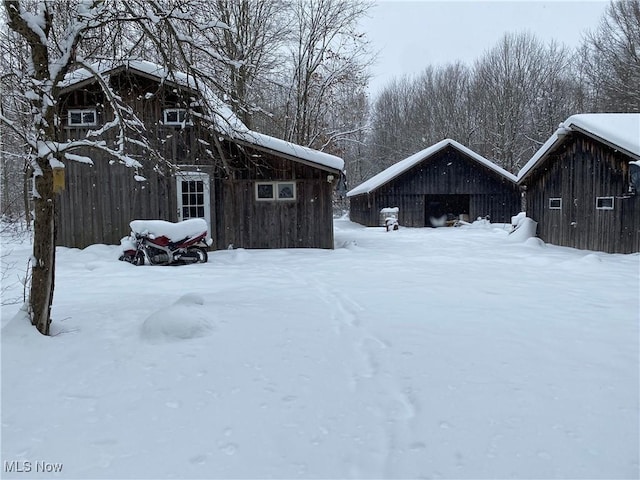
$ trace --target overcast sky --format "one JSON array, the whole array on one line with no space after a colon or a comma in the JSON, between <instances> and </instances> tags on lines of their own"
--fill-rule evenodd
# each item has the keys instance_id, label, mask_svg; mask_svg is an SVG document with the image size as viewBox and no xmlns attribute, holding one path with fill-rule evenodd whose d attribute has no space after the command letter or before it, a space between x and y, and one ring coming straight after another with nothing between
<instances>
[{"instance_id":1,"label":"overcast sky","mask_svg":"<svg viewBox=\"0 0 640 480\"><path fill-rule=\"evenodd\" d=\"M418 73L430 64L437 65L459 60L470 65L486 51L494 46L505 33L530 31L546 42L553 39L572 47L577 46L586 30L596 28L609 2L592 0L570 1L525 1L521 0L495 1L474 0L470 1L385 0L377 2L361 25L372 43L373 50L378 52L378 60L371 70L373 77L370 83L370 90L373 95L393 78Z\"/></svg>"}]
</instances>

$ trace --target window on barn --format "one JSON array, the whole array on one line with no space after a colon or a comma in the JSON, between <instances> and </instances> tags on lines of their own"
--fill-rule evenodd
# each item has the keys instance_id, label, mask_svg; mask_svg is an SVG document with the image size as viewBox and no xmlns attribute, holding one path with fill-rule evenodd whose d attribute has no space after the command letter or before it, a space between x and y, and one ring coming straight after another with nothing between
<instances>
[{"instance_id":1,"label":"window on barn","mask_svg":"<svg viewBox=\"0 0 640 480\"><path fill-rule=\"evenodd\" d=\"M97 114L96 109L70 109L68 112L68 125L76 127L93 126L97 125Z\"/></svg>"},{"instance_id":2,"label":"window on barn","mask_svg":"<svg viewBox=\"0 0 640 480\"><path fill-rule=\"evenodd\" d=\"M256 183L256 200L274 200L275 198L274 183Z\"/></svg>"},{"instance_id":3,"label":"window on barn","mask_svg":"<svg viewBox=\"0 0 640 480\"><path fill-rule=\"evenodd\" d=\"M597 197L596 200L596 209L601 210L613 210L614 208L614 197L610 196L612 197Z\"/></svg>"},{"instance_id":4,"label":"window on barn","mask_svg":"<svg viewBox=\"0 0 640 480\"><path fill-rule=\"evenodd\" d=\"M277 196L278 200L295 200L296 194L295 183L292 182L288 183L277 183Z\"/></svg>"},{"instance_id":5,"label":"window on barn","mask_svg":"<svg viewBox=\"0 0 640 480\"><path fill-rule=\"evenodd\" d=\"M179 126L184 124L191 125L191 122L187 120L187 113L186 109L176 108L168 108L163 110L163 124L171 126Z\"/></svg>"},{"instance_id":6,"label":"window on barn","mask_svg":"<svg viewBox=\"0 0 640 480\"><path fill-rule=\"evenodd\" d=\"M549 198L549 209L554 210L561 210L562 208L562 198Z\"/></svg>"},{"instance_id":7,"label":"window on barn","mask_svg":"<svg viewBox=\"0 0 640 480\"><path fill-rule=\"evenodd\" d=\"M296 182L256 182L256 200L261 201L277 200L284 201L296 199Z\"/></svg>"}]
</instances>

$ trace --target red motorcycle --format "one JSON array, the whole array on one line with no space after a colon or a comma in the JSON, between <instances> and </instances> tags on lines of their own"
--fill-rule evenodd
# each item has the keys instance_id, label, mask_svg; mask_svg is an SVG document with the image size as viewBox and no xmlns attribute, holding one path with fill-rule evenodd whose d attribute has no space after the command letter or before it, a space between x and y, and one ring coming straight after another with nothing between
<instances>
[{"instance_id":1,"label":"red motorcycle","mask_svg":"<svg viewBox=\"0 0 640 480\"><path fill-rule=\"evenodd\" d=\"M135 220L130 222L131 236L123 238L121 242L123 253L119 259L136 265L176 265L196 263L205 263L209 260L207 250L213 241L208 237L207 224L204 219L197 218L175 223L158 220Z\"/></svg>"}]
</instances>

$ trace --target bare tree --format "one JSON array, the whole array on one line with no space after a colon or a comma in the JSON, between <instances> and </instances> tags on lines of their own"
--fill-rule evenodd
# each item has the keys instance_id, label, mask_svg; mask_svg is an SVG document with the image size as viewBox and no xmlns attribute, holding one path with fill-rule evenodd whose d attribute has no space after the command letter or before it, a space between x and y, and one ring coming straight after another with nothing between
<instances>
[{"instance_id":1,"label":"bare tree","mask_svg":"<svg viewBox=\"0 0 640 480\"><path fill-rule=\"evenodd\" d=\"M123 104L93 62L104 54L118 52L127 55L123 49L131 45L129 52L155 45L155 54L170 71L180 64L196 81L204 75L198 68L192 68L189 55L194 52L204 58L209 50L198 40L188 35L188 31L198 31L200 38L221 25L216 22L198 23L193 1L161 2L149 0L74 2L34 2L14 0L3 0L8 27L26 43L27 58L25 71L15 76L21 81L8 93L29 106L29 121L27 126L21 124L19 112L3 110L0 115L1 124L27 147L26 159L34 174L34 226L33 261L28 309L32 324L43 334L49 334L55 280L56 199L53 189L53 169L80 158L74 152L84 149L97 149L132 168L141 165L127 153L131 145L151 151L155 161L161 161L145 138L144 127L130 108ZM115 120L95 131L90 129L86 138L67 142L62 136L57 108L65 76L81 65L94 75L115 115ZM144 38L149 43L120 41L118 47L104 45L99 40L104 32L113 28L127 28L133 39ZM117 140L110 142L105 140L110 133ZM15 37L7 35L6 40L10 42Z\"/></svg>"},{"instance_id":2,"label":"bare tree","mask_svg":"<svg viewBox=\"0 0 640 480\"><path fill-rule=\"evenodd\" d=\"M457 140L509 170L517 171L557 127L558 122L579 110L585 101L581 84L575 80L576 75L569 50L552 42L546 46L530 33L505 35L495 47L489 50L477 61L472 69L461 63L455 63L438 67L430 66L415 78L394 80L379 94L373 105L371 116L370 158L375 159L376 171L445 138Z\"/></svg>"},{"instance_id":3,"label":"bare tree","mask_svg":"<svg viewBox=\"0 0 640 480\"><path fill-rule=\"evenodd\" d=\"M3 221L24 221L28 229L31 221L30 214L30 191L28 179L28 165L25 160L27 149L26 143L10 129L4 128L0 130L0 167L2 187L1 206L0 211ZM26 70L25 58L14 53L26 49L26 43L14 32L4 28L0 33L0 91L5 92L0 98L0 114L8 110L15 113L15 122L20 125L20 130L24 130L31 120L28 100L23 96L19 97L7 94L19 81L20 74ZM6 24L6 17L3 10L0 14L0 21Z\"/></svg>"},{"instance_id":4,"label":"bare tree","mask_svg":"<svg viewBox=\"0 0 640 480\"><path fill-rule=\"evenodd\" d=\"M415 140L423 138L415 131L421 128L419 121L415 123L411 116L413 108L413 102L417 100L414 81L406 76L402 78L394 80L379 93L372 106L371 113L371 133L368 140L370 151L369 156L372 164L368 170L372 173L376 173L414 152L417 145Z\"/></svg>"},{"instance_id":5,"label":"bare tree","mask_svg":"<svg viewBox=\"0 0 640 480\"><path fill-rule=\"evenodd\" d=\"M405 77L391 82L378 96L373 105L372 114L372 133L370 137L371 149L370 158L375 159L376 164L374 173L412 154L446 138L451 138L464 143L470 142L475 131L472 123L473 115L470 103L470 70L460 62L439 67L429 66L420 74L414 78Z\"/></svg>"},{"instance_id":6,"label":"bare tree","mask_svg":"<svg viewBox=\"0 0 640 480\"><path fill-rule=\"evenodd\" d=\"M611 2L597 29L588 34L582 50L582 56L585 60L584 73L588 78L596 109L600 110L626 112L640 112L640 0L622 0Z\"/></svg>"},{"instance_id":7,"label":"bare tree","mask_svg":"<svg viewBox=\"0 0 640 480\"><path fill-rule=\"evenodd\" d=\"M203 6L203 11L211 10L210 15L225 23L230 28L218 29L216 33L216 41L210 45L220 56L221 75L225 79L221 83L230 103L238 117L251 129L253 121L253 114L260 109L258 92L266 88L265 84L282 61L282 48L289 34L289 26L290 20L287 14L286 4L280 0L255 1L251 0L217 0L213 2L205 2L208 6Z\"/></svg>"},{"instance_id":8,"label":"bare tree","mask_svg":"<svg viewBox=\"0 0 640 480\"><path fill-rule=\"evenodd\" d=\"M358 31L358 21L367 11L371 5L364 0L296 0L292 5L293 24L292 29L293 37L290 48L290 59L291 71L284 117L285 138L299 144L322 148L326 141L322 134L326 132L327 125L323 124L329 111L337 106L337 91L347 85L354 90L364 91L368 80L365 70L372 59L365 35Z\"/></svg>"},{"instance_id":9,"label":"bare tree","mask_svg":"<svg viewBox=\"0 0 640 480\"><path fill-rule=\"evenodd\" d=\"M460 62L438 67L428 67L416 80L416 93L417 97L414 101L411 115L422 128L420 138L423 148L446 138L450 138L465 143L469 142L474 130L469 123L470 117L470 70Z\"/></svg>"},{"instance_id":10,"label":"bare tree","mask_svg":"<svg viewBox=\"0 0 640 480\"><path fill-rule=\"evenodd\" d=\"M476 145L480 152L510 171L517 171L553 130L550 125L565 117L568 109L563 97L567 79L571 76L568 52L554 43L545 46L532 33L506 34L499 43L476 62L474 70L474 106L481 114L476 117L479 121Z\"/></svg>"}]
</instances>

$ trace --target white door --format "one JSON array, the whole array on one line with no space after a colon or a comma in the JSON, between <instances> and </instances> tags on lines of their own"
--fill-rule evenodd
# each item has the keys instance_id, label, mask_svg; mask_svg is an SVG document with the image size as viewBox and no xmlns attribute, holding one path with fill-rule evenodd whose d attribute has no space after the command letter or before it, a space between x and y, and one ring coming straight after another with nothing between
<instances>
[{"instance_id":1,"label":"white door","mask_svg":"<svg viewBox=\"0 0 640 480\"><path fill-rule=\"evenodd\" d=\"M209 235L212 235L211 228L210 203L210 189L209 174L198 172L181 172L176 175L177 189L178 220L181 221L193 218L204 218L208 224Z\"/></svg>"}]
</instances>

